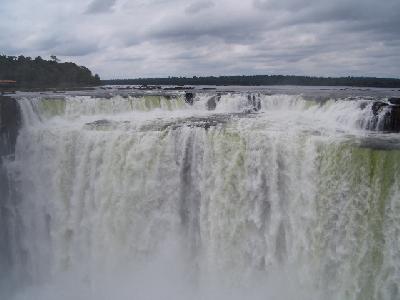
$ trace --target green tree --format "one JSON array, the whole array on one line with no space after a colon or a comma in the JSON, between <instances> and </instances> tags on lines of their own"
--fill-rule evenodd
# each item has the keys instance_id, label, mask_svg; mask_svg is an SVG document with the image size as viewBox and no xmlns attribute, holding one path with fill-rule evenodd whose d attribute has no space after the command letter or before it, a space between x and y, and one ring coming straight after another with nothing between
<instances>
[{"instance_id":1,"label":"green tree","mask_svg":"<svg viewBox=\"0 0 400 300\"><path fill-rule=\"evenodd\" d=\"M50 60L44 60L39 56L32 60L32 58L21 55L17 57L13 56L0 55L0 80L13 80L17 81L17 86L22 87L44 87L73 86L96 85L101 84L100 77L96 74L94 77L88 68L74 64L69 62L61 63L56 56L52 55Z\"/></svg>"},{"instance_id":2,"label":"green tree","mask_svg":"<svg viewBox=\"0 0 400 300\"><path fill-rule=\"evenodd\" d=\"M50 57L53 62L60 62L60 61L55 55L51 55Z\"/></svg>"}]
</instances>

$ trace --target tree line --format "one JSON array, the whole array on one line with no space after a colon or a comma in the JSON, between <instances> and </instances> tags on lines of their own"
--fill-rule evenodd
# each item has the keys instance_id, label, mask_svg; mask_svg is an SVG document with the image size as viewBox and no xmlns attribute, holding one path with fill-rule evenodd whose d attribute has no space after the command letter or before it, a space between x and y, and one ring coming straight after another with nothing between
<instances>
[{"instance_id":1,"label":"tree line","mask_svg":"<svg viewBox=\"0 0 400 300\"><path fill-rule=\"evenodd\" d=\"M282 75L255 75L251 76L221 76L217 77L213 76L203 77L196 77L198 76L189 77L148 78L126 79L101 80L103 84L116 85L215 85L219 86L224 85L240 85L247 86L270 85L291 85L314 86L346 86L369 87L400 88L400 79L392 78L358 77L320 77L304 76Z\"/></svg>"},{"instance_id":2,"label":"tree line","mask_svg":"<svg viewBox=\"0 0 400 300\"><path fill-rule=\"evenodd\" d=\"M100 78L97 74L93 75L89 69L83 66L79 66L71 62L60 62L56 56L51 56L50 60L43 59L39 56L33 59L22 55L18 56L12 56L0 55L0 80L14 80L17 87L60 87L95 85L101 84Z\"/></svg>"}]
</instances>

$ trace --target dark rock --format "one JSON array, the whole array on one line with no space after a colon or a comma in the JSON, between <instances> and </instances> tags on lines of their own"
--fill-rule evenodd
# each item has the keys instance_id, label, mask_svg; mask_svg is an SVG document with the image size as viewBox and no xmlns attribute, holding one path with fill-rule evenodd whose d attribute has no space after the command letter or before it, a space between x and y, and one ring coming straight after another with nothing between
<instances>
[{"instance_id":1,"label":"dark rock","mask_svg":"<svg viewBox=\"0 0 400 300\"><path fill-rule=\"evenodd\" d=\"M390 106L390 111L389 113L387 123L386 121L387 130L396 132L400 132L400 106L392 106L391 108Z\"/></svg>"},{"instance_id":2,"label":"dark rock","mask_svg":"<svg viewBox=\"0 0 400 300\"><path fill-rule=\"evenodd\" d=\"M193 104L194 98L194 93L188 92L186 92L185 95L185 102L191 105Z\"/></svg>"},{"instance_id":3,"label":"dark rock","mask_svg":"<svg viewBox=\"0 0 400 300\"><path fill-rule=\"evenodd\" d=\"M219 102L220 98L221 97L217 95L212 97L207 101L207 109L210 110L215 110L216 108L217 102Z\"/></svg>"},{"instance_id":4,"label":"dark rock","mask_svg":"<svg viewBox=\"0 0 400 300\"><path fill-rule=\"evenodd\" d=\"M0 157L6 155L13 154L15 149L15 145L17 137L20 124L20 112L18 104L16 100L12 98L8 97L4 97L0 96Z\"/></svg>"},{"instance_id":5,"label":"dark rock","mask_svg":"<svg viewBox=\"0 0 400 300\"><path fill-rule=\"evenodd\" d=\"M389 105L390 104L388 104L384 102L374 102L372 106L372 110L374 115L376 116L382 111L383 107L385 107Z\"/></svg>"},{"instance_id":6,"label":"dark rock","mask_svg":"<svg viewBox=\"0 0 400 300\"><path fill-rule=\"evenodd\" d=\"M142 85L138 87L134 87L131 89L146 90L160 90L162 89L161 86L149 85Z\"/></svg>"},{"instance_id":7,"label":"dark rock","mask_svg":"<svg viewBox=\"0 0 400 300\"><path fill-rule=\"evenodd\" d=\"M176 86L174 87L166 87L162 89L164 90L168 90L166 91L173 90L190 90L194 89L194 87L182 86Z\"/></svg>"},{"instance_id":8,"label":"dark rock","mask_svg":"<svg viewBox=\"0 0 400 300\"><path fill-rule=\"evenodd\" d=\"M261 110L261 101L259 95L256 100L255 96L253 96L253 104L255 111L257 111Z\"/></svg>"},{"instance_id":9,"label":"dark rock","mask_svg":"<svg viewBox=\"0 0 400 300\"><path fill-rule=\"evenodd\" d=\"M373 116L368 125L367 128L371 130L375 130L389 132L400 132L400 106L396 105L390 105L384 102L374 102L372 107Z\"/></svg>"},{"instance_id":10,"label":"dark rock","mask_svg":"<svg viewBox=\"0 0 400 300\"><path fill-rule=\"evenodd\" d=\"M259 94L257 98L255 94L251 95L250 94L247 96L248 100L248 105L251 106L253 111L259 111L261 108L261 103Z\"/></svg>"},{"instance_id":11,"label":"dark rock","mask_svg":"<svg viewBox=\"0 0 400 300\"><path fill-rule=\"evenodd\" d=\"M86 123L88 124L92 124L98 126L108 125L112 123L109 120L105 119L100 119L102 120L97 120L91 123Z\"/></svg>"},{"instance_id":12,"label":"dark rock","mask_svg":"<svg viewBox=\"0 0 400 300\"><path fill-rule=\"evenodd\" d=\"M10 184L7 170L4 168L3 163L5 159L13 159L18 132L20 124L20 110L17 102L14 98L0 96L0 270L5 274L11 270L12 262L11 256L12 250L12 239L11 230L13 229L11 223L13 214L10 208L16 202L16 198ZM0 275L0 281L2 279Z\"/></svg>"},{"instance_id":13,"label":"dark rock","mask_svg":"<svg viewBox=\"0 0 400 300\"><path fill-rule=\"evenodd\" d=\"M388 101L390 104L396 105L400 105L400 97L392 97L394 98L389 98Z\"/></svg>"}]
</instances>

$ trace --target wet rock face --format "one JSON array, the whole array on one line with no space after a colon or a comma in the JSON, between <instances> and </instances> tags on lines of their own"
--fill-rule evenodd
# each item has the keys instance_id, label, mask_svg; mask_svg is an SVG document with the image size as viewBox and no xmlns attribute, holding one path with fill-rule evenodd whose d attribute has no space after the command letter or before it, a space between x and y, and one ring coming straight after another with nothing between
<instances>
[{"instance_id":1,"label":"wet rock face","mask_svg":"<svg viewBox=\"0 0 400 300\"><path fill-rule=\"evenodd\" d=\"M194 93L188 92L186 92L185 95L185 102L191 105L193 104L194 98Z\"/></svg>"},{"instance_id":2,"label":"wet rock face","mask_svg":"<svg viewBox=\"0 0 400 300\"><path fill-rule=\"evenodd\" d=\"M7 173L3 165L4 159L14 154L16 140L17 138L20 121L20 113L18 105L14 99L7 97L0 97L0 270L9 270L11 263L10 233L9 220L10 214L9 204L12 197L12 193L10 189ZM0 283L2 279L0 275Z\"/></svg>"},{"instance_id":3,"label":"wet rock face","mask_svg":"<svg viewBox=\"0 0 400 300\"><path fill-rule=\"evenodd\" d=\"M389 98L388 101L390 104L396 105L400 105L400 97L395 97L397 98Z\"/></svg>"},{"instance_id":4,"label":"wet rock face","mask_svg":"<svg viewBox=\"0 0 400 300\"><path fill-rule=\"evenodd\" d=\"M251 108L252 106L252 110L255 111L259 111L261 108L261 102L259 96L259 94L257 98L255 94L251 95L248 95L248 103Z\"/></svg>"},{"instance_id":5,"label":"wet rock face","mask_svg":"<svg viewBox=\"0 0 400 300\"><path fill-rule=\"evenodd\" d=\"M400 132L400 98L391 98L387 100L390 103L382 102L373 102L372 109L373 117L371 121L370 125L368 129L383 131L392 132Z\"/></svg>"},{"instance_id":6,"label":"wet rock face","mask_svg":"<svg viewBox=\"0 0 400 300\"><path fill-rule=\"evenodd\" d=\"M389 114L387 123L389 130L397 132L400 132L400 105L396 106L391 106L391 108Z\"/></svg>"},{"instance_id":7,"label":"wet rock face","mask_svg":"<svg viewBox=\"0 0 400 300\"><path fill-rule=\"evenodd\" d=\"M382 112L383 108L389 106L389 104L384 102L374 102L372 106L372 111L374 116L377 116Z\"/></svg>"},{"instance_id":8,"label":"wet rock face","mask_svg":"<svg viewBox=\"0 0 400 300\"><path fill-rule=\"evenodd\" d=\"M18 133L20 122L20 113L18 105L15 99L7 97L0 97L0 157L4 155L8 155L14 153L15 145Z\"/></svg>"}]
</instances>

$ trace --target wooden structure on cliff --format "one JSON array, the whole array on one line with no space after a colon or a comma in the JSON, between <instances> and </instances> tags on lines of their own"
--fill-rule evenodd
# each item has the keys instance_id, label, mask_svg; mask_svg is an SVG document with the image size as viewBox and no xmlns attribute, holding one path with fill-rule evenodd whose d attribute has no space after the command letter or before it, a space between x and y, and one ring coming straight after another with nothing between
<instances>
[{"instance_id":1,"label":"wooden structure on cliff","mask_svg":"<svg viewBox=\"0 0 400 300\"><path fill-rule=\"evenodd\" d=\"M11 84L16 84L16 81L14 80L0 80L0 83L1 85L6 84L4 85Z\"/></svg>"},{"instance_id":2,"label":"wooden structure on cliff","mask_svg":"<svg viewBox=\"0 0 400 300\"><path fill-rule=\"evenodd\" d=\"M0 80L0 94L2 94L7 91L16 87L16 83L18 83L14 80Z\"/></svg>"},{"instance_id":3,"label":"wooden structure on cliff","mask_svg":"<svg viewBox=\"0 0 400 300\"><path fill-rule=\"evenodd\" d=\"M17 82L14 80L0 80L0 88L6 88L13 87L15 86Z\"/></svg>"}]
</instances>

